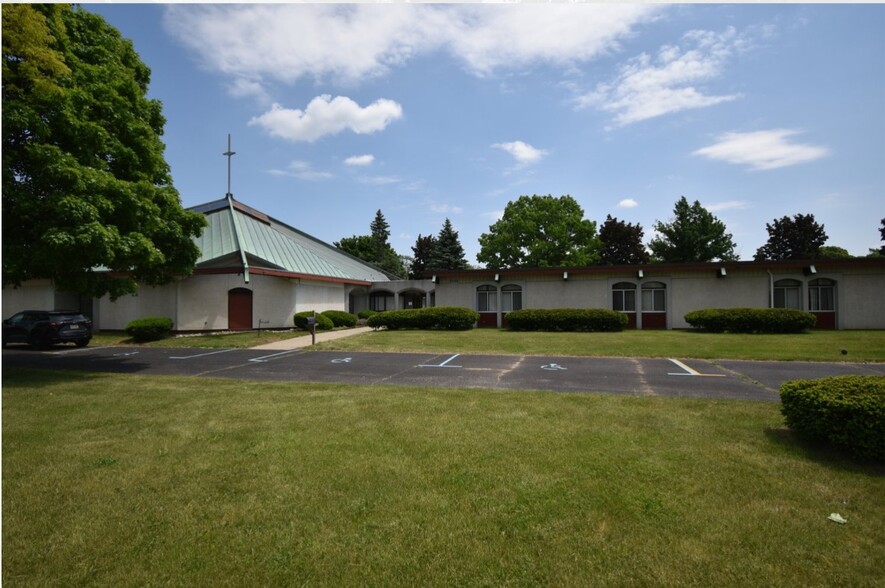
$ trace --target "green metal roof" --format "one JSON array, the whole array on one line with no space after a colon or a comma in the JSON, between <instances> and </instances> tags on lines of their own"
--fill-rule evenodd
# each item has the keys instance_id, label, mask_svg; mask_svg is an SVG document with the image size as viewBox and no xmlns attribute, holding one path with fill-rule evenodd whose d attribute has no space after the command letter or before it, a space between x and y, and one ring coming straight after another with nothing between
<instances>
[{"instance_id":1,"label":"green metal roof","mask_svg":"<svg viewBox=\"0 0 885 588\"><path fill-rule=\"evenodd\" d=\"M202 254L196 264L196 268L214 268L246 265L250 268L261 268L334 279L361 281L388 281L388 277L381 270L313 237L232 199L226 198L191 208L191 210L205 213L208 224L202 235L194 240Z\"/></svg>"}]
</instances>

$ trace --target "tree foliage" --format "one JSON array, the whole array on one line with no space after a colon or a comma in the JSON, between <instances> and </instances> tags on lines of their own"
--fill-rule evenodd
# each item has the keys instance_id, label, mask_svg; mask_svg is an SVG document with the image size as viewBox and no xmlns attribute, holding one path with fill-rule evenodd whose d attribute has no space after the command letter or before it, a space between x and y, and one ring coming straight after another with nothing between
<instances>
[{"instance_id":1,"label":"tree foliage","mask_svg":"<svg viewBox=\"0 0 885 588\"><path fill-rule=\"evenodd\" d=\"M430 260L429 269L436 270L458 270L467 269L469 265L466 259L464 250L460 242L458 232L454 230L450 220L447 217L434 243L433 251Z\"/></svg>"},{"instance_id":2,"label":"tree foliage","mask_svg":"<svg viewBox=\"0 0 885 588\"><path fill-rule=\"evenodd\" d=\"M804 215L798 213L792 218L785 216L765 225L769 236L767 243L758 249L754 257L756 261L767 260L816 259L821 257L821 248L827 240L827 236L824 230L824 226L817 223L813 214Z\"/></svg>"},{"instance_id":3,"label":"tree foliage","mask_svg":"<svg viewBox=\"0 0 885 588\"><path fill-rule=\"evenodd\" d=\"M67 5L3 5L2 135L3 285L16 286L29 279L50 278L58 289L96 297L109 293L112 298L136 291L138 283L158 285L190 273L200 253L193 240L206 224L203 215L184 210L163 155L161 102L146 97L150 74L130 43L99 16Z\"/></svg>"},{"instance_id":4,"label":"tree foliage","mask_svg":"<svg viewBox=\"0 0 885 588\"><path fill-rule=\"evenodd\" d=\"M423 236L419 233L415 244L412 248L413 254L413 260L410 268L409 275L409 279L417 279L423 276L430 268L431 261L433 257L436 243L436 238L432 235Z\"/></svg>"},{"instance_id":5,"label":"tree foliage","mask_svg":"<svg viewBox=\"0 0 885 588\"><path fill-rule=\"evenodd\" d=\"M534 195L524 196L507 204L502 218L491 226L488 233L483 233L479 239L481 249L476 259L491 269L530 267L573 267L591 265L598 261L601 243L596 233L596 222L584 219L584 211L574 198L567 195L559 197Z\"/></svg>"},{"instance_id":6,"label":"tree foliage","mask_svg":"<svg viewBox=\"0 0 885 588\"><path fill-rule=\"evenodd\" d=\"M606 219L599 231L599 236L602 243L602 248L600 260L600 264L613 265L638 264L648 263L649 255L643 243L644 232L640 224L633 225L607 215Z\"/></svg>"},{"instance_id":7,"label":"tree foliage","mask_svg":"<svg viewBox=\"0 0 885 588\"><path fill-rule=\"evenodd\" d=\"M879 229L881 241L883 242L882 246L879 249L879 253L885 257L885 217L880 222L880 229Z\"/></svg>"},{"instance_id":8,"label":"tree foliage","mask_svg":"<svg viewBox=\"0 0 885 588\"><path fill-rule=\"evenodd\" d=\"M333 242L334 246L356 257L374 265L391 275L400 278L405 277L407 273L401 257L392 247L388 241L390 233L389 226L380 208L370 224L370 235L357 235L343 238L339 241Z\"/></svg>"},{"instance_id":9,"label":"tree foliage","mask_svg":"<svg viewBox=\"0 0 885 588\"><path fill-rule=\"evenodd\" d=\"M736 261L735 245L731 234L726 232L725 224L704 208L697 199L691 206L683 195L674 205L674 218L668 223L656 221L654 228L660 235L649 242L649 248L657 260L670 263L722 261Z\"/></svg>"},{"instance_id":10,"label":"tree foliage","mask_svg":"<svg viewBox=\"0 0 885 588\"><path fill-rule=\"evenodd\" d=\"M824 259L847 259L853 257L847 249L836 246L822 246L820 249L820 257Z\"/></svg>"}]
</instances>

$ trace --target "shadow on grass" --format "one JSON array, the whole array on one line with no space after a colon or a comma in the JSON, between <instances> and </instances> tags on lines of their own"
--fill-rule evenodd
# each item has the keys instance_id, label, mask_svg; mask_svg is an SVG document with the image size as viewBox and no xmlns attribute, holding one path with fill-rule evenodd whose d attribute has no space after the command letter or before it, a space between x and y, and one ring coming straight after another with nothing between
<instances>
[{"instance_id":1,"label":"shadow on grass","mask_svg":"<svg viewBox=\"0 0 885 588\"><path fill-rule=\"evenodd\" d=\"M4 368L2 376L3 386L14 386L18 388L33 389L64 382L69 383L80 383L100 379L104 374L70 370L53 370L33 368Z\"/></svg>"},{"instance_id":2,"label":"shadow on grass","mask_svg":"<svg viewBox=\"0 0 885 588\"><path fill-rule=\"evenodd\" d=\"M775 443L822 466L837 470L854 472L877 477L885 477L885 463L879 463L854 457L847 453L839 450L826 443L802 438L785 427L768 427L764 429L765 436Z\"/></svg>"}]
</instances>

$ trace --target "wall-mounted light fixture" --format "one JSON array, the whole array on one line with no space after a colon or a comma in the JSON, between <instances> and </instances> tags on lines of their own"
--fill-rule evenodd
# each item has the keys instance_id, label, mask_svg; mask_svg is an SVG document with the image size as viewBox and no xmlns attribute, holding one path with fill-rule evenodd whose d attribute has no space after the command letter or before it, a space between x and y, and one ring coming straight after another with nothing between
<instances>
[{"instance_id":1,"label":"wall-mounted light fixture","mask_svg":"<svg viewBox=\"0 0 885 588\"><path fill-rule=\"evenodd\" d=\"M726 268L722 267L719 267L717 273L717 277L722 278L726 277L727 273Z\"/></svg>"},{"instance_id":2,"label":"wall-mounted light fixture","mask_svg":"<svg viewBox=\"0 0 885 588\"><path fill-rule=\"evenodd\" d=\"M637 277L640 279L644 278L644 273L642 269L641 269L637 271Z\"/></svg>"},{"instance_id":3,"label":"wall-mounted light fixture","mask_svg":"<svg viewBox=\"0 0 885 588\"><path fill-rule=\"evenodd\" d=\"M435 284L439 283L438 282L438 279L436 275L433 275L431 279L431 282Z\"/></svg>"},{"instance_id":4,"label":"wall-mounted light fixture","mask_svg":"<svg viewBox=\"0 0 885 588\"><path fill-rule=\"evenodd\" d=\"M803 273L806 275L813 275L817 273L817 271L815 265L811 265L805 268L804 267Z\"/></svg>"},{"instance_id":5,"label":"wall-mounted light fixture","mask_svg":"<svg viewBox=\"0 0 885 588\"><path fill-rule=\"evenodd\" d=\"M563 274L563 280L566 281L568 280L569 276L567 271L564 271Z\"/></svg>"},{"instance_id":6,"label":"wall-mounted light fixture","mask_svg":"<svg viewBox=\"0 0 885 588\"><path fill-rule=\"evenodd\" d=\"M499 274L496 273L494 276L494 280L495 282L499 282L500 281L500 277Z\"/></svg>"}]
</instances>

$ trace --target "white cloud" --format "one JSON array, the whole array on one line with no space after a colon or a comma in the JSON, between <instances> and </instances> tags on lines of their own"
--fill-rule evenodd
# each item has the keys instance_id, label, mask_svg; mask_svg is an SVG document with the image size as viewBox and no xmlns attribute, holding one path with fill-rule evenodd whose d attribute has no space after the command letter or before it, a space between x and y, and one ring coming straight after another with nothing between
<instances>
[{"instance_id":1,"label":"white cloud","mask_svg":"<svg viewBox=\"0 0 885 588\"><path fill-rule=\"evenodd\" d=\"M738 132L727 132L720 136L717 143L694 151L693 154L728 163L748 166L754 170L769 170L812 161L828 155L829 150L824 147L790 142L789 138L802 132L801 130L787 129L768 130L742 133Z\"/></svg>"},{"instance_id":2,"label":"white cloud","mask_svg":"<svg viewBox=\"0 0 885 588\"><path fill-rule=\"evenodd\" d=\"M360 182L365 184L379 186L394 184L401 182L401 178L394 176L364 176L359 178Z\"/></svg>"},{"instance_id":3,"label":"white cloud","mask_svg":"<svg viewBox=\"0 0 885 588\"><path fill-rule=\"evenodd\" d=\"M356 166L366 166L371 165L374 161L374 156L370 154L366 154L364 155L354 156L348 157L345 161L345 165Z\"/></svg>"},{"instance_id":4,"label":"white cloud","mask_svg":"<svg viewBox=\"0 0 885 588\"><path fill-rule=\"evenodd\" d=\"M454 206L446 204L431 204L431 208L432 212L436 213L445 214L460 214L464 211L463 207L458 206Z\"/></svg>"},{"instance_id":5,"label":"white cloud","mask_svg":"<svg viewBox=\"0 0 885 588\"><path fill-rule=\"evenodd\" d=\"M479 5L313 4L197 5L171 5L166 8L164 23L166 30L199 58L208 69L256 83L280 82L291 84L305 77L353 84L381 75L419 55L442 50L458 58L472 74L483 76L501 69L515 70L540 61L564 66L590 60L619 48L619 40L629 37L635 27L652 20L666 7L638 4Z\"/></svg>"},{"instance_id":6,"label":"white cloud","mask_svg":"<svg viewBox=\"0 0 885 588\"><path fill-rule=\"evenodd\" d=\"M481 213L480 216L491 220L495 222L502 219L505 211L503 210L498 210Z\"/></svg>"},{"instance_id":7,"label":"white cloud","mask_svg":"<svg viewBox=\"0 0 885 588\"><path fill-rule=\"evenodd\" d=\"M537 163L547 154L546 150L536 148L522 141L512 141L514 142L496 143L490 146L503 150L510 154L516 161L519 166Z\"/></svg>"},{"instance_id":8,"label":"white cloud","mask_svg":"<svg viewBox=\"0 0 885 588\"><path fill-rule=\"evenodd\" d=\"M273 169L269 171L272 175L294 177L306 181L319 181L331 179L335 176L328 172L318 171L314 170L312 166L309 162L297 160L289 164L288 169L284 170Z\"/></svg>"},{"instance_id":9,"label":"white cloud","mask_svg":"<svg viewBox=\"0 0 885 588\"><path fill-rule=\"evenodd\" d=\"M747 201L739 200L734 200L732 201L726 201L703 206L710 212L719 212L727 210L740 210L749 208L749 204Z\"/></svg>"},{"instance_id":10,"label":"white cloud","mask_svg":"<svg viewBox=\"0 0 885 588\"><path fill-rule=\"evenodd\" d=\"M330 95L321 95L311 100L305 110L288 109L274 103L269 111L250 120L249 125L258 124L272 135L292 141L305 141L312 142L324 136L336 134L348 129L358 134L373 133L384 129L389 124L402 116L402 107L393 100L380 99L365 107L361 107L350 98L338 96L333 99Z\"/></svg>"},{"instance_id":11,"label":"white cloud","mask_svg":"<svg viewBox=\"0 0 885 588\"><path fill-rule=\"evenodd\" d=\"M636 200L631 198L621 200L618 204L618 208L634 208L640 205Z\"/></svg>"},{"instance_id":12,"label":"white cloud","mask_svg":"<svg viewBox=\"0 0 885 588\"><path fill-rule=\"evenodd\" d=\"M722 33L715 33L707 31L691 31L683 36L683 46L667 45L660 48L656 56L643 53L621 66L615 79L611 82L598 84L594 91L578 97L574 103L579 107L594 107L613 114L615 126L622 126L671 113L710 106L739 98L737 94L714 95L706 93L696 85L722 76L728 58L734 53L747 47L750 41L731 28Z\"/></svg>"}]
</instances>

